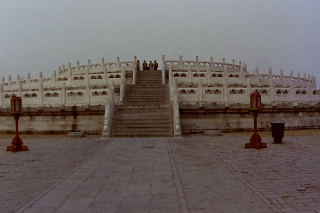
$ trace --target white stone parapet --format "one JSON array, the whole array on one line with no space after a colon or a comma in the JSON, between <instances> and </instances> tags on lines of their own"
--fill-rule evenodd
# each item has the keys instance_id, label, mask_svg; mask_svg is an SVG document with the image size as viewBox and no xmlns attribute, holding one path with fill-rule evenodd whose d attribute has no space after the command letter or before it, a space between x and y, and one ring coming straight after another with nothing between
<instances>
[{"instance_id":1,"label":"white stone parapet","mask_svg":"<svg viewBox=\"0 0 320 213\"><path fill-rule=\"evenodd\" d=\"M116 62L105 63L103 57L101 63L93 64L89 59L87 65L80 65L78 60L76 66L72 67L70 62L67 67L63 66L58 68L58 72L54 70L51 77L43 77L42 72L40 72L38 78L31 78L30 73L27 73L27 79L21 78L21 74L17 75L17 80L13 80L9 74L7 82L4 76L2 78L0 96L0 107L10 107L10 97L20 96L24 107L46 106L83 105L104 105L105 103L104 98L108 93L107 89L112 81L118 86L126 84L125 79L126 72L133 72L133 83L135 83L136 73L135 67L136 60L136 56L134 56L134 60L121 62L118 56Z\"/></svg>"},{"instance_id":2,"label":"white stone parapet","mask_svg":"<svg viewBox=\"0 0 320 213\"><path fill-rule=\"evenodd\" d=\"M227 107L231 104L238 104L243 103L248 104L250 100L250 94L253 92L259 92L262 97L262 103L267 104L271 104L275 106L282 103L290 103L294 106L302 104L316 105L320 100L320 90L316 88L316 82L314 76L304 73L302 78L299 71L296 77L293 75L293 71L290 71L290 76L284 76L281 69L279 75L273 74L272 69L268 69L268 74L260 74L257 67L253 73L248 73L246 63L243 67L239 61L239 65L235 65L234 59L230 64L226 63L224 58L221 62L213 62L212 56L209 61L199 61L197 56L195 61L183 61L181 55L178 60L165 60L163 55L163 72L169 72L169 82L177 81L179 93L179 101L183 104L197 104L201 107L204 103L223 104Z\"/></svg>"}]
</instances>

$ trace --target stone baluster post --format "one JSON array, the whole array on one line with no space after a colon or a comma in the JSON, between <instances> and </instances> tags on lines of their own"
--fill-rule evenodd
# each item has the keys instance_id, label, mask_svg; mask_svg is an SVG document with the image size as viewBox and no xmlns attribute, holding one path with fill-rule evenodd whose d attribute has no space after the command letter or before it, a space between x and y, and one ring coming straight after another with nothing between
<instances>
[{"instance_id":1,"label":"stone baluster post","mask_svg":"<svg viewBox=\"0 0 320 213\"><path fill-rule=\"evenodd\" d=\"M22 84L20 83L18 83L18 92L17 96L22 98Z\"/></svg>"},{"instance_id":2,"label":"stone baluster post","mask_svg":"<svg viewBox=\"0 0 320 213\"><path fill-rule=\"evenodd\" d=\"M108 85L108 80L107 67L105 67L104 72L103 79L105 84Z\"/></svg>"},{"instance_id":3,"label":"stone baluster post","mask_svg":"<svg viewBox=\"0 0 320 213\"><path fill-rule=\"evenodd\" d=\"M310 82L310 75L309 73L307 78Z\"/></svg>"},{"instance_id":4,"label":"stone baluster post","mask_svg":"<svg viewBox=\"0 0 320 213\"><path fill-rule=\"evenodd\" d=\"M191 65L189 63L188 65L188 80L189 84L192 83L193 78L191 69Z\"/></svg>"},{"instance_id":5,"label":"stone baluster post","mask_svg":"<svg viewBox=\"0 0 320 213\"><path fill-rule=\"evenodd\" d=\"M166 68L165 55L162 55L162 84L165 84L166 83L165 68Z\"/></svg>"},{"instance_id":6,"label":"stone baluster post","mask_svg":"<svg viewBox=\"0 0 320 213\"><path fill-rule=\"evenodd\" d=\"M240 79L240 83L243 84L243 80L246 79L244 77L244 73L242 65L242 63L243 62L239 61L240 73L240 77L239 75Z\"/></svg>"},{"instance_id":7,"label":"stone baluster post","mask_svg":"<svg viewBox=\"0 0 320 213\"><path fill-rule=\"evenodd\" d=\"M31 79L30 73L27 73L27 88L30 89L30 77Z\"/></svg>"},{"instance_id":8,"label":"stone baluster post","mask_svg":"<svg viewBox=\"0 0 320 213\"><path fill-rule=\"evenodd\" d=\"M105 68L105 62L103 57L101 63L101 69L102 67L101 72L103 72L104 74Z\"/></svg>"},{"instance_id":9,"label":"stone baluster post","mask_svg":"<svg viewBox=\"0 0 320 213\"><path fill-rule=\"evenodd\" d=\"M182 71L183 70L183 66L182 55L180 55L179 58L179 71Z\"/></svg>"},{"instance_id":10,"label":"stone baluster post","mask_svg":"<svg viewBox=\"0 0 320 213\"><path fill-rule=\"evenodd\" d=\"M295 100L295 94L296 96L295 92L294 85L294 80L292 79L290 79L290 102L294 104Z\"/></svg>"},{"instance_id":11,"label":"stone baluster post","mask_svg":"<svg viewBox=\"0 0 320 213\"><path fill-rule=\"evenodd\" d=\"M199 80L198 91L198 99L199 105L202 101L203 103L203 84L202 79Z\"/></svg>"},{"instance_id":12,"label":"stone baluster post","mask_svg":"<svg viewBox=\"0 0 320 213\"><path fill-rule=\"evenodd\" d=\"M256 67L255 70L255 80L258 85L260 83L259 78L260 80L258 69L258 67Z\"/></svg>"},{"instance_id":13,"label":"stone baluster post","mask_svg":"<svg viewBox=\"0 0 320 213\"><path fill-rule=\"evenodd\" d=\"M62 65L62 73L66 72L65 71L65 65Z\"/></svg>"},{"instance_id":14,"label":"stone baluster post","mask_svg":"<svg viewBox=\"0 0 320 213\"><path fill-rule=\"evenodd\" d=\"M210 71L213 71L213 57L210 57L210 66L209 64Z\"/></svg>"},{"instance_id":15,"label":"stone baluster post","mask_svg":"<svg viewBox=\"0 0 320 213\"><path fill-rule=\"evenodd\" d=\"M316 88L316 76L314 76L314 88Z\"/></svg>"},{"instance_id":16,"label":"stone baluster post","mask_svg":"<svg viewBox=\"0 0 320 213\"><path fill-rule=\"evenodd\" d=\"M303 79L305 82L306 78L307 80L306 73L303 73Z\"/></svg>"},{"instance_id":17,"label":"stone baluster post","mask_svg":"<svg viewBox=\"0 0 320 213\"><path fill-rule=\"evenodd\" d=\"M173 75L172 70L172 66L170 63L169 68L169 83L172 84L173 82Z\"/></svg>"},{"instance_id":18,"label":"stone baluster post","mask_svg":"<svg viewBox=\"0 0 320 213\"><path fill-rule=\"evenodd\" d=\"M92 60L88 59L88 62L86 76L85 81L90 81L90 76L89 76L91 68L91 61Z\"/></svg>"},{"instance_id":19,"label":"stone baluster post","mask_svg":"<svg viewBox=\"0 0 320 213\"><path fill-rule=\"evenodd\" d=\"M196 67L196 71L200 70L199 69L199 65L198 56L196 56L195 67Z\"/></svg>"},{"instance_id":20,"label":"stone baluster post","mask_svg":"<svg viewBox=\"0 0 320 213\"><path fill-rule=\"evenodd\" d=\"M11 83L12 79L11 81L11 75L9 75L8 78L8 89L11 90Z\"/></svg>"},{"instance_id":21,"label":"stone baluster post","mask_svg":"<svg viewBox=\"0 0 320 213\"><path fill-rule=\"evenodd\" d=\"M211 85L212 83L212 77L210 69L210 65L207 65L207 85Z\"/></svg>"},{"instance_id":22,"label":"stone baluster post","mask_svg":"<svg viewBox=\"0 0 320 213\"><path fill-rule=\"evenodd\" d=\"M274 85L273 78L269 78L269 91L270 95L269 93L270 97L269 95L270 99L270 101L272 104L275 100L275 90Z\"/></svg>"},{"instance_id":23,"label":"stone baluster post","mask_svg":"<svg viewBox=\"0 0 320 213\"><path fill-rule=\"evenodd\" d=\"M43 82L40 82L39 84L38 99L38 105L41 105L42 107L43 103Z\"/></svg>"},{"instance_id":24,"label":"stone baluster post","mask_svg":"<svg viewBox=\"0 0 320 213\"><path fill-rule=\"evenodd\" d=\"M52 87L56 87L56 80L57 82L56 75L56 70L53 71L52 80Z\"/></svg>"},{"instance_id":25,"label":"stone baluster post","mask_svg":"<svg viewBox=\"0 0 320 213\"><path fill-rule=\"evenodd\" d=\"M61 66L59 66L58 69L58 76L62 71L61 70Z\"/></svg>"},{"instance_id":26,"label":"stone baluster post","mask_svg":"<svg viewBox=\"0 0 320 213\"><path fill-rule=\"evenodd\" d=\"M283 85L284 84L284 80L283 69L280 69L280 84Z\"/></svg>"},{"instance_id":27,"label":"stone baluster post","mask_svg":"<svg viewBox=\"0 0 320 213\"><path fill-rule=\"evenodd\" d=\"M44 81L43 80L42 72L39 72L39 81L40 83Z\"/></svg>"},{"instance_id":28,"label":"stone baluster post","mask_svg":"<svg viewBox=\"0 0 320 213\"><path fill-rule=\"evenodd\" d=\"M0 107L3 106L4 102L3 104L3 97L4 99L3 94L3 84L0 84ZM4 79L3 78L3 80L4 80Z\"/></svg>"},{"instance_id":29,"label":"stone baluster post","mask_svg":"<svg viewBox=\"0 0 320 213\"><path fill-rule=\"evenodd\" d=\"M225 105L225 107L229 107L229 98L228 83L227 78L224 78L223 81L223 98Z\"/></svg>"},{"instance_id":30,"label":"stone baluster post","mask_svg":"<svg viewBox=\"0 0 320 213\"><path fill-rule=\"evenodd\" d=\"M236 60L232 59L232 71L235 71L235 61Z\"/></svg>"},{"instance_id":31,"label":"stone baluster post","mask_svg":"<svg viewBox=\"0 0 320 213\"><path fill-rule=\"evenodd\" d=\"M225 60L223 57L223 70L224 72L223 77L224 79L228 79L229 77L226 64L225 65Z\"/></svg>"},{"instance_id":32,"label":"stone baluster post","mask_svg":"<svg viewBox=\"0 0 320 213\"><path fill-rule=\"evenodd\" d=\"M20 74L17 74L17 83L21 83L19 82L20 80Z\"/></svg>"},{"instance_id":33,"label":"stone baluster post","mask_svg":"<svg viewBox=\"0 0 320 213\"><path fill-rule=\"evenodd\" d=\"M137 72L136 66L137 62L137 56L134 56L133 65L133 85L135 85L136 84Z\"/></svg>"},{"instance_id":34,"label":"stone baluster post","mask_svg":"<svg viewBox=\"0 0 320 213\"><path fill-rule=\"evenodd\" d=\"M84 93L85 97L84 95L85 101L84 99L85 105L90 105L90 81L86 81L86 85L85 94Z\"/></svg>"},{"instance_id":35,"label":"stone baluster post","mask_svg":"<svg viewBox=\"0 0 320 213\"><path fill-rule=\"evenodd\" d=\"M80 65L78 60L77 62L76 69L78 73L80 70Z\"/></svg>"},{"instance_id":36,"label":"stone baluster post","mask_svg":"<svg viewBox=\"0 0 320 213\"><path fill-rule=\"evenodd\" d=\"M117 58L117 63L116 61L117 70L121 70L120 62L120 58L118 56Z\"/></svg>"},{"instance_id":37,"label":"stone baluster post","mask_svg":"<svg viewBox=\"0 0 320 213\"><path fill-rule=\"evenodd\" d=\"M62 84L61 92L60 97L61 95L61 104L62 106L66 104L66 86L64 81Z\"/></svg>"},{"instance_id":38,"label":"stone baluster post","mask_svg":"<svg viewBox=\"0 0 320 213\"><path fill-rule=\"evenodd\" d=\"M250 105L250 96L252 92L251 78L247 78L247 101Z\"/></svg>"},{"instance_id":39,"label":"stone baluster post","mask_svg":"<svg viewBox=\"0 0 320 213\"><path fill-rule=\"evenodd\" d=\"M68 69L69 73L68 78L68 83L72 88L73 84L73 74L71 68L71 63L68 63Z\"/></svg>"}]
</instances>

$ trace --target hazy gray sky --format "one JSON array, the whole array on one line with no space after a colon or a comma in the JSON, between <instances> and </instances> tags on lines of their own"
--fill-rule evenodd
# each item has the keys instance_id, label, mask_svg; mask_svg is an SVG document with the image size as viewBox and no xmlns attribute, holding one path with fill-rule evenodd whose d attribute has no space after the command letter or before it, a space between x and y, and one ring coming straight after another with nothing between
<instances>
[{"instance_id":1,"label":"hazy gray sky","mask_svg":"<svg viewBox=\"0 0 320 213\"><path fill-rule=\"evenodd\" d=\"M224 57L228 63L233 59L247 63L250 72L257 66L261 73L268 73L268 68L272 68L274 73L279 73L282 68L287 76L292 69L295 75L299 72L315 75L320 86L320 0L160 0L28 0L0 0L0 76L7 77L10 73L15 80L17 73L25 77L29 71L32 77L38 77L39 70L43 72L43 76L51 76L52 72L64 63L67 67L69 62L74 66L78 60L82 64L87 64L88 58L93 63L100 63L102 57L107 62L114 62L119 55L121 61L132 60L135 54L141 60L156 60L161 61L161 55L165 55L167 59L178 59L181 54L185 60L194 60L198 54L199 60L208 61L212 55L215 61L221 61Z\"/></svg>"}]
</instances>

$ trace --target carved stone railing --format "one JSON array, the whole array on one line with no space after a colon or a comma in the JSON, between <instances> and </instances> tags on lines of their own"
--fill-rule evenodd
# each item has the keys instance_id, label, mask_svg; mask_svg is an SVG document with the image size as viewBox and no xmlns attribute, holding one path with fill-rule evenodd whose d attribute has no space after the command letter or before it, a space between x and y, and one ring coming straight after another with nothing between
<instances>
[{"instance_id":1,"label":"carved stone railing","mask_svg":"<svg viewBox=\"0 0 320 213\"><path fill-rule=\"evenodd\" d=\"M124 102L124 98L126 91L126 79L125 70L123 66L122 73L122 74L120 86L120 99L119 104L123 104Z\"/></svg>"},{"instance_id":2,"label":"carved stone railing","mask_svg":"<svg viewBox=\"0 0 320 213\"><path fill-rule=\"evenodd\" d=\"M181 137L182 135L180 119L180 113L178 89L176 80L172 80L174 81L170 82L170 95L172 106L173 124L174 133L174 137Z\"/></svg>"},{"instance_id":3,"label":"carved stone railing","mask_svg":"<svg viewBox=\"0 0 320 213\"><path fill-rule=\"evenodd\" d=\"M115 105L114 102L114 85L112 82L110 86L108 89L108 94L105 106L104 126L103 129L102 137L105 138L109 138L111 135L111 131L113 119Z\"/></svg>"}]
</instances>

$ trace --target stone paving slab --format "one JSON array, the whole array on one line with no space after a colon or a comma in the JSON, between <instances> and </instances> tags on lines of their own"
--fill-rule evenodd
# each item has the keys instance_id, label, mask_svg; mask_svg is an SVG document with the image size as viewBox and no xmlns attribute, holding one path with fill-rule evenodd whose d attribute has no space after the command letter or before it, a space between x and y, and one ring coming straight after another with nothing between
<instances>
[{"instance_id":1,"label":"stone paving slab","mask_svg":"<svg viewBox=\"0 0 320 213\"><path fill-rule=\"evenodd\" d=\"M270 131L258 133L268 145L268 149L244 149L244 145L249 139L252 133L248 132L236 133L225 133L221 136L215 137L199 135L189 135L180 139L166 138L100 139L97 135L83 138L69 138L65 135L50 136L46 135L22 135L25 145L29 146L30 151L14 153L4 151L14 135L0 135L0 170L0 212L140 212L276 212L320 212L320 157L319 130L300 130L298 131L286 131L282 144L273 144Z\"/></svg>"}]
</instances>

